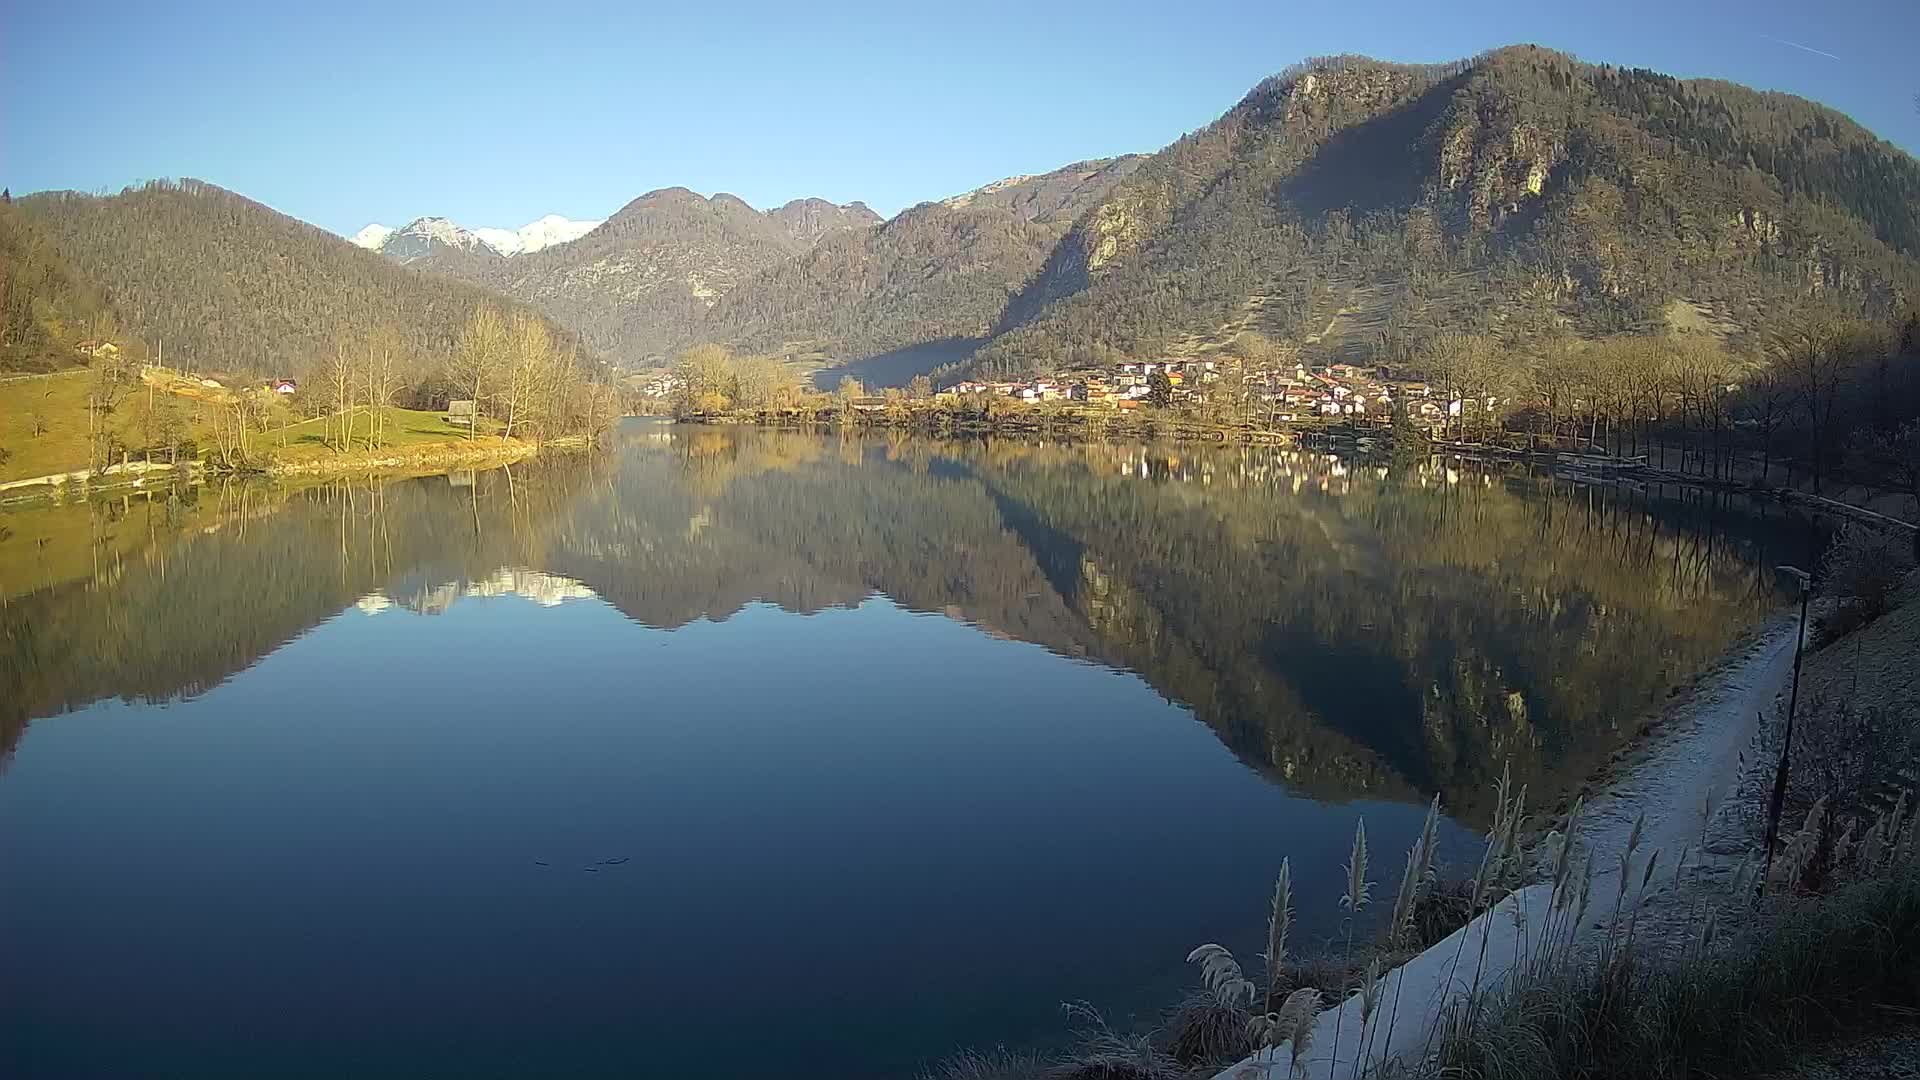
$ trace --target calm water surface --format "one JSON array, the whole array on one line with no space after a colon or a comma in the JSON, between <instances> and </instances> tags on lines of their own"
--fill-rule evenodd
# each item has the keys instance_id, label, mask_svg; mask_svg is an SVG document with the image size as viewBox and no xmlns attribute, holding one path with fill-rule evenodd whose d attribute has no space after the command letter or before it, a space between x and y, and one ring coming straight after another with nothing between
<instances>
[{"instance_id":1,"label":"calm water surface","mask_svg":"<svg viewBox=\"0 0 1920 1080\"><path fill-rule=\"evenodd\" d=\"M1272 873L1291 855L1304 938L1331 938L1348 838L1364 814L1386 894L1430 796L1444 794L1450 860L1468 862L1502 760L1538 791L1565 789L1619 745L1631 720L1772 606L1770 574L1795 530L1734 506L1589 489L1423 461L1389 468L1286 451L966 444L674 428L636 421L608 456L480 474L287 491L240 487L0 513L0 1076L760 1076L859 1078L905 1076L964 1045L1042 1045L1062 1035L1061 1002L1088 1000L1117 1023L1151 1014L1192 981L1183 954L1204 940L1257 954Z\"/></svg>"}]
</instances>

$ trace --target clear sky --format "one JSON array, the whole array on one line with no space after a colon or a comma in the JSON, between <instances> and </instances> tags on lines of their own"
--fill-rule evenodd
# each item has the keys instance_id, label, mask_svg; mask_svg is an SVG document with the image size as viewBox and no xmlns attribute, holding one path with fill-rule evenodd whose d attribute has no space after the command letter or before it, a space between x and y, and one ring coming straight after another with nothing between
<instances>
[{"instance_id":1,"label":"clear sky","mask_svg":"<svg viewBox=\"0 0 1920 1080\"><path fill-rule=\"evenodd\" d=\"M1836 107L1911 152L1920 149L1920 0L1499 0L1344 0L1025 2L774 3L758 0L592 5L459 3L7 3L0 15L0 181L17 193L46 188L110 189L157 176L199 176L339 233L436 213L470 225L517 226L546 213L599 218L657 186L732 192L762 208L805 195L864 200L884 214L1012 174L1045 170L1077 159L1155 149L1224 112L1260 78L1307 56L1352 51L1402 61L1448 61L1508 43L1537 42L1596 61L1725 79L1806 96Z\"/></svg>"}]
</instances>

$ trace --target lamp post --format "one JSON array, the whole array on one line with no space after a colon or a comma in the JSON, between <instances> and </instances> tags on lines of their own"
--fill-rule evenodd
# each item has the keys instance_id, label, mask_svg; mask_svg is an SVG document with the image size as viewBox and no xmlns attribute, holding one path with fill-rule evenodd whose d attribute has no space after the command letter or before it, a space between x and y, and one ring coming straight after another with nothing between
<instances>
[{"instance_id":1,"label":"lamp post","mask_svg":"<svg viewBox=\"0 0 1920 1080\"><path fill-rule=\"evenodd\" d=\"M1757 904L1771 873L1780 819L1783 812L1788 779L1793 729L1806 634L1806 628L1811 589L1811 574L1796 567L1783 565L1776 568L1779 572L1796 579L1801 589L1801 606L1789 703L1780 755L1777 765L1769 808L1765 841L1765 867L1756 888L1755 900Z\"/></svg>"}]
</instances>

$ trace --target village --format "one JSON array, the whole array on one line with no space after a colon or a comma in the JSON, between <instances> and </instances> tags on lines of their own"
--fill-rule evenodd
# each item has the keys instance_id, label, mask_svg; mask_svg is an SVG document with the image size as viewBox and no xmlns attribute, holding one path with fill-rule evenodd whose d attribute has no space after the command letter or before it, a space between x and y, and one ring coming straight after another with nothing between
<instances>
[{"instance_id":1,"label":"village","mask_svg":"<svg viewBox=\"0 0 1920 1080\"><path fill-rule=\"evenodd\" d=\"M935 396L986 395L1010 397L1025 402L1074 401L1126 410L1149 404L1230 407L1237 405L1251 416L1273 422L1297 422L1329 417L1391 419L1403 398L1407 418L1417 425L1429 427L1497 403L1438 396L1427 382L1391 378L1378 368L1338 362L1312 367L1305 365L1242 372L1230 361L1167 358L1153 361L1124 361L1108 369L1084 369L1027 381L964 381L944 389ZM1165 397L1155 400L1156 383Z\"/></svg>"},{"instance_id":2,"label":"village","mask_svg":"<svg viewBox=\"0 0 1920 1080\"><path fill-rule=\"evenodd\" d=\"M1397 377L1380 368L1341 362L1244 369L1234 360L1166 358L1157 360L1125 361L1103 368L1082 368L1020 380L965 380L943 387L933 394L935 401L954 405L989 398L1029 404L1078 404L1123 412L1158 407L1233 415L1269 425L1336 419L1388 423L1395 415L1398 402L1404 401L1406 419L1420 428L1438 428L1462 417L1495 409L1498 399L1466 399L1437 390L1426 381ZM637 388L640 397L666 403L678 397L685 382L677 372L665 372ZM879 411L898 390L882 395L867 390L850 403L856 411Z\"/></svg>"}]
</instances>

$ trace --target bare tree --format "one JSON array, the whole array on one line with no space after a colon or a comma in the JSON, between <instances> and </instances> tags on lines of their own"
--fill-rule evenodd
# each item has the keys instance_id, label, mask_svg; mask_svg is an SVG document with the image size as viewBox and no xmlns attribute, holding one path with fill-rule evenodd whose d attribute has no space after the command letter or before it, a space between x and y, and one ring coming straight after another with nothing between
<instances>
[{"instance_id":1,"label":"bare tree","mask_svg":"<svg viewBox=\"0 0 1920 1080\"><path fill-rule=\"evenodd\" d=\"M397 331L391 325L381 325L368 334L362 350L361 384L369 411L368 445L370 449L384 445L387 412L403 385L406 347Z\"/></svg>"},{"instance_id":2,"label":"bare tree","mask_svg":"<svg viewBox=\"0 0 1920 1080\"><path fill-rule=\"evenodd\" d=\"M340 437L334 448L343 451L350 447L353 433L353 407L357 384L356 373L358 354L357 346L344 335L336 340L333 356L320 368L319 374L334 416L340 420ZM326 436L331 434L332 423L330 419L322 426Z\"/></svg>"},{"instance_id":3,"label":"bare tree","mask_svg":"<svg viewBox=\"0 0 1920 1080\"><path fill-rule=\"evenodd\" d=\"M1760 440L1762 459L1761 485L1768 482L1776 436L1786 421L1792 404L1791 390L1781 373L1773 365L1760 365L1753 370L1742 389L1739 410L1740 421L1750 426Z\"/></svg>"},{"instance_id":4,"label":"bare tree","mask_svg":"<svg viewBox=\"0 0 1920 1080\"><path fill-rule=\"evenodd\" d=\"M513 312L508 321L508 350L505 370L497 381L496 396L503 423L503 436L511 438L534 405L539 389L551 366L553 343L544 321L525 312Z\"/></svg>"},{"instance_id":5,"label":"bare tree","mask_svg":"<svg viewBox=\"0 0 1920 1080\"><path fill-rule=\"evenodd\" d=\"M1862 357L1872 350L1871 333L1864 327L1827 316L1816 316L1803 320L1782 334L1776 345L1776 362L1789 384L1796 410L1807 426L1808 456L1813 490L1817 495L1827 474L1833 447L1841 432L1839 410L1844 391Z\"/></svg>"},{"instance_id":6,"label":"bare tree","mask_svg":"<svg viewBox=\"0 0 1920 1080\"><path fill-rule=\"evenodd\" d=\"M492 305L482 305L472 315L460 335L449 362L448 371L450 381L473 402L474 412L468 430L470 440L477 433L479 413L507 366L511 345L506 322Z\"/></svg>"}]
</instances>

